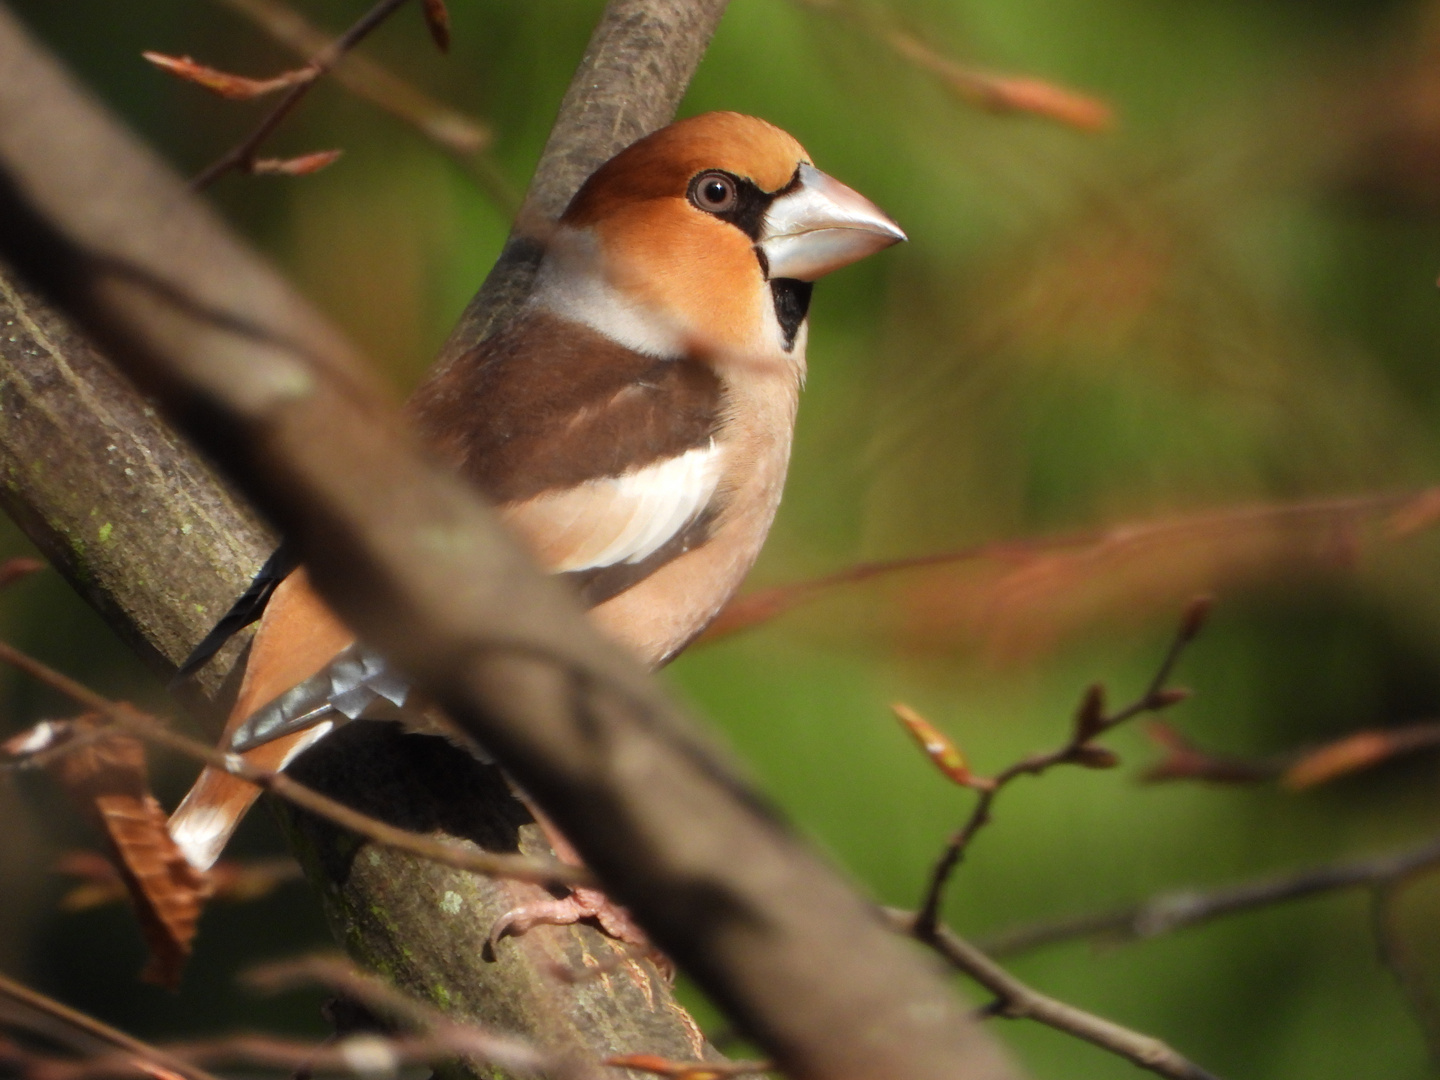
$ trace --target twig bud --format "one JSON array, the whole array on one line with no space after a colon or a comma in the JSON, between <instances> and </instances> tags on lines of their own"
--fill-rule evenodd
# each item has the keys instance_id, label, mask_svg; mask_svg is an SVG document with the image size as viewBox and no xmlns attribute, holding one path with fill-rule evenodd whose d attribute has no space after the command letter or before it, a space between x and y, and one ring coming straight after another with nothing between
<instances>
[{"instance_id":1,"label":"twig bud","mask_svg":"<svg viewBox=\"0 0 1440 1080\"><path fill-rule=\"evenodd\" d=\"M1075 714L1074 723L1074 741L1083 744L1106 729L1105 707L1106 703L1106 693L1103 683L1094 683L1088 687Z\"/></svg>"},{"instance_id":2,"label":"twig bud","mask_svg":"<svg viewBox=\"0 0 1440 1080\"><path fill-rule=\"evenodd\" d=\"M1106 769L1113 768L1119 765L1120 759L1118 755L1107 748L1092 744L1084 744L1076 747L1069 753L1068 760L1083 767L1094 769Z\"/></svg>"},{"instance_id":3,"label":"twig bud","mask_svg":"<svg viewBox=\"0 0 1440 1080\"><path fill-rule=\"evenodd\" d=\"M444 0L424 0L422 8L427 27L438 49L443 53L448 52L451 40L450 17Z\"/></svg>"},{"instance_id":4,"label":"twig bud","mask_svg":"<svg viewBox=\"0 0 1440 1080\"><path fill-rule=\"evenodd\" d=\"M1203 594L1192 599L1183 613L1177 639L1181 643L1188 643L1194 639L1204 627L1214 606L1215 600L1213 594Z\"/></svg>"}]
</instances>

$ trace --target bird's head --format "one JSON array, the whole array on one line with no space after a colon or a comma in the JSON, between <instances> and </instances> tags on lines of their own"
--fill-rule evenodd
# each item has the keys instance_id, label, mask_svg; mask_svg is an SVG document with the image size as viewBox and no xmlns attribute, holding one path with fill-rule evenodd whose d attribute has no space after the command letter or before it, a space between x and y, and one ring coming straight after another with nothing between
<instances>
[{"instance_id":1,"label":"bird's head","mask_svg":"<svg viewBox=\"0 0 1440 1080\"><path fill-rule=\"evenodd\" d=\"M606 303L618 310L601 329L634 348L656 353L699 348L767 353L793 350L808 307L810 282L906 238L898 226L869 200L815 168L803 147L791 136L765 121L735 113L715 112L680 121L643 138L605 163L586 181L561 218L552 284L575 295L574 313L595 326ZM602 278L605 298L594 292Z\"/></svg>"}]
</instances>

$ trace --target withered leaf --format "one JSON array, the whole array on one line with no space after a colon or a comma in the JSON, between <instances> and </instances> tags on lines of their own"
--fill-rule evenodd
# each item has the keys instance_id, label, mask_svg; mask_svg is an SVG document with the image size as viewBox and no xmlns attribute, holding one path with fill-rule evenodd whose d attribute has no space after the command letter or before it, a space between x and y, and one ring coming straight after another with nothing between
<instances>
[{"instance_id":1,"label":"withered leaf","mask_svg":"<svg viewBox=\"0 0 1440 1080\"><path fill-rule=\"evenodd\" d=\"M173 989L178 984L194 938L198 916L209 893L206 878L189 864L166 831L166 815L149 790L143 746L136 738L106 733L75 748L47 765L82 811L103 831L114 864L129 894L151 955L141 978ZM75 721L76 728L99 725L99 716L86 716Z\"/></svg>"}]
</instances>

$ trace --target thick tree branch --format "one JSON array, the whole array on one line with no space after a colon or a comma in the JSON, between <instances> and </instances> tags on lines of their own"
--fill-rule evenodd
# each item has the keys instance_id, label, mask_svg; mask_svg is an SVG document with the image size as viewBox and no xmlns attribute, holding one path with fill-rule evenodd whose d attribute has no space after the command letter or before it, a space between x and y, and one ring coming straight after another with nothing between
<instances>
[{"instance_id":1,"label":"thick tree branch","mask_svg":"<svg viewBox=\"0 0 1440 1080\"><path fill-rule=\"evenodd\" d=\"M464 728L491 748L564 829L599 876L728 1012L794 1077L1003 1077L1010 1072L926 959L885 929L872 906L861 900L776 818L626 656L599 639L564 588L534 571L491 513L457 479L425 463L410 450L396 413L373 392L348 351L295 301L158 167L73 92L6 18L0 23L0 252L82 322L121 364L157 389L176 418L284 528L336 610L429 690Z\"/></svg>"},{"instance_id":2,"label":"thick tree branch","mask_svg":"<svg viewBox=\"0 0 1440 1080\"><path fill-rule=\"evenodd\" d=\"M0 352L0 500L66 577L166 678L243 590L275 545L275 537L85 339L0 263L0 314L6 321ZM552 977L556 968L581 969L616 952L610 941L589 927L541 927L489 954L488 930L506 911L537 898L533 887L475 875L371 844L316 817L282 814L333 929L353 957L405 988L454 1012L553 1049L600 1055L646 1052L690 1060L704 1053L701 1035L651 964L631 961L623 977L572 987ZM497 769L475 763L442 739L407 737L388 725L354 725L298 763L290 775L346 804L403 829L476 845L488 853L549 856L549 848ZM114 190L99 182L103 195L78 200L154 247L184 253L210 298L265 309L278 336L317 356L346 353L343 344L270 272L228 240L201 251L169 224L163 207L114 205ZM88 183L122 165L136 188L178 200L170 176L93 110L58 73L13 40L0 59L0 82L14 94L70 103L72 114L51 132L29 129L38 155L53 134L71 139ZM240 649L238 640L196 677L207 694L218 692ZM0 8L0 22L12 37L17 31Z\"/></svg>"},{"instance_id":3,"label":"thick tree branch","mask_svg":"<svg viewBox=\"0 0 1440 1080\"><path fill-rule=\"evenodd\" d=\"M528 295L543 249L545 234L587 176L622 148L671 121L729 0L611 0L569 87L512 232L497 263L459 321L441 353L441 366L454 360L509 319Z\"/></svg>"}]
</instances>

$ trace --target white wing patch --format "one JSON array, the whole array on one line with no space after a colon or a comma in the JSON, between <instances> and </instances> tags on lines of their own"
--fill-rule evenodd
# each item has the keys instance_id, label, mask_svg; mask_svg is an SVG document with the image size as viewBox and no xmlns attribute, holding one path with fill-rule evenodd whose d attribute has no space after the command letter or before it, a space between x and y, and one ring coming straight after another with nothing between
<instances>
[{"instance_id":1,"label":"white wing patch","mask_svg":"<svg viewBox=\"0 0 1440 1080\"><path fill-rule=\"evenodd\" d=\"M624 563L637 564L656 552L698 517L713 497L722 472L723 449L712 440L707 445L615 477L601 478L503 507L502 515L528 539L542 565L556 573L586 570Z\"/></svg>"}]
</instances>

